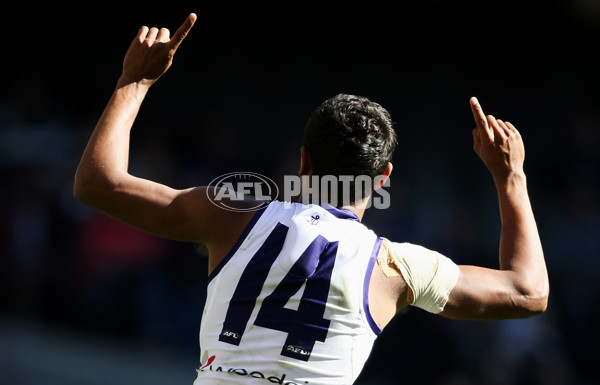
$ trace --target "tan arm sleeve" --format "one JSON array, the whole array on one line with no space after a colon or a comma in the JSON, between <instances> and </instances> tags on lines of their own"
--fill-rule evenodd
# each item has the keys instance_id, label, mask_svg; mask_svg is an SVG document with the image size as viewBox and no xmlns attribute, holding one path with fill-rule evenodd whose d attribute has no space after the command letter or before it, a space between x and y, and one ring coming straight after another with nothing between
<instances>
[{"instance_id":1,"label":"tan arm sleeve","mask_svg":"<svg viewBox=\"0 0 600 385\"><path fill-rule=\"evenodd\" d=\"M411 305L436 314L442 311L448 299L449 294L454 287L458 278L459 272L458 266L448 258L439 253L418 245L407 243L400 243L392 242L384 237L380 252L378 256L378 262L386 276L402 275L406 282L413 292L413 301Z\"/></svg>"}]
</instances>

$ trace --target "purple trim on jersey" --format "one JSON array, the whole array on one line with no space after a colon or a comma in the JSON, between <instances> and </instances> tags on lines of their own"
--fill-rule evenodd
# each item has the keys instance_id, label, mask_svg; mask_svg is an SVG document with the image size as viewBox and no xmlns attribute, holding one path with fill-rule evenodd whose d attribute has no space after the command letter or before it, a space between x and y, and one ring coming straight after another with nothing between
<instances>
[{"instance_id":1,"label":"purple trim on jersey","mask_svg":"<svg viewBox=\"0 0 600 385\"><path fill-rule=\"evenodd\" d=\"M235 253L241 245L258 220L261 216L266 210L270 202L264 202L258 209L244 229L240 236L232 247L226 255L222 260L208 276L208 283L218 274L223 267L231 258Z\"/></svg>"},{"instance_id":2,"label":"purple trim on jersey","mask_svg":"<svg viewBox=\"0 0 600 385\"><path fill-rule=\"evenodd\" d=\"M377 237L373 249L372 254L370 258L365 277L363 289L363 305L365 312L367 320L373 332L378 335L382 332L374 320L371 314L369 307L368 299L369 295L369 287L372 274L375 263L382 241L381 237Z\"/></svg>"},{"instance_id":3,"label":"purple trim on jersey","mask_svg":"<svg viewBox=\"0 0 600 385\"><path fill-rule=\"evenodd\" d=\"M335 216L340 219L351 219L360 222L360 221L357 215L353 212L349 210L335 208L331 207L332 208L327 208L326 210Z\"/></svg>"}]
</instances>

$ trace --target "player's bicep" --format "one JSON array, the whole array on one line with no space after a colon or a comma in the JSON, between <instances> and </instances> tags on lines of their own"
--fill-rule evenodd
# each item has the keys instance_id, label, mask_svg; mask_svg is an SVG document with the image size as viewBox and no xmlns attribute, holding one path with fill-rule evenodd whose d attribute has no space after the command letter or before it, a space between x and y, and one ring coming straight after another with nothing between
<instances>
[{"instance_id":1,"label":"player's bicep","mask_svg":"<svg viewBox=\"0 0 600 385\"><path fill-rule=\"evenodd\" d=\"M511 272L468 265L459 265L460 274L454 287L450 293L444 309L440 314L449 318L462 319L500 319L517 317L519 313L519 306L518 299L515 295L515 289L511 279Z\"/></svg>"},{"instance_id":2,"label":"player's bicep","mask_svg":"<svg viewBox=\"0 0 600 385\"><path fill-rule=\"evenodd\" d=\"M195 242L201 242L205 235L203 231L207 227L203 225L207 220L212 205L208 200L203 188L192 188L180 190L149 180L132 176L120 179L119 183L109 188L91 188L97 191L88 191L83 197L78 197L83 203L116 219L147 232L162 237L177 240Z\"/></svg>"},{"instance_id":3,"label":"player's bicep","mask_svg":"<svg viewBox=\"0 0 600 385\"><path fill-rule=\"evenodd\" d=\"M458 266L448 258L437 252L418 245L411 244L406 242L401 243L393 242L383 238L382 248L387 256L386 268L393 267L401 274L409 289L408 294L410 305L415 306L432 313L437 314L443 310L450 292L454 286L459 274Z\"/></svg>"}]
</instances>

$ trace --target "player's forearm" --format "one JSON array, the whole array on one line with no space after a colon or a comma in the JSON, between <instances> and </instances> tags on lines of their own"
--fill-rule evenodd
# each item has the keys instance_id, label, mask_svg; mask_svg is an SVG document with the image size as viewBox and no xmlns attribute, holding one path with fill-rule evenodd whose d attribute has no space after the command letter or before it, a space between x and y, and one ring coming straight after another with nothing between
<instances>
[{"instance_id":1,"label":"player's forearm","mask_svg":"<svg viewBox=\"0 0 600 385\"><path fill-rule=\"evenodd\" d=\"M506 177L494 179L497 187L502 225L500 240L499 257L500 269L512 272L511 282L514 286L515 294L519 301L523 301L523 307L535 312L544 311L547 303L549 288L548 276L541 243L527 190L525 175L521 172L515 172Z\"/></svg>"},{"instance_id":2,"label":"player's forearm","mask_svg":"<svg viewBox=\"0 0 600 385\"><path fill-rule=\"evenodd\" d=\"M130 131L149 86L129 81L121 77L114 92L96 126L92 134L78 166L75 179L74 192L77 198L81 200L94 199L91 195L98 194L104 191L113 189L120 184L122 178L127 177L130 139Z\"/></svg>"}]
</instances>

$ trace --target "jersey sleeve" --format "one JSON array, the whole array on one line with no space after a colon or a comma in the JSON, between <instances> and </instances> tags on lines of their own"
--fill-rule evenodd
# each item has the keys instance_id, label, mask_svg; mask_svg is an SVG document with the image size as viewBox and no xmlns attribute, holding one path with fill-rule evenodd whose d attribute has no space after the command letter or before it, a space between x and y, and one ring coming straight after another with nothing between
<instances>
[{"instance_id":1,"label":"jersey sleeve","mask_svg":"<svg viewBox=\"0 0 600 385\"><path fill-rule=\"evenodd\" d=\"M435 314L442 311L448 299L449 294L456 284L459 273L458 267L452 260L437 252L415 244L391 242L383 237L382 247L387 255L387 267L400 272L413 293L413 301L411 305Z\"/></svg>"}]
</instances>

